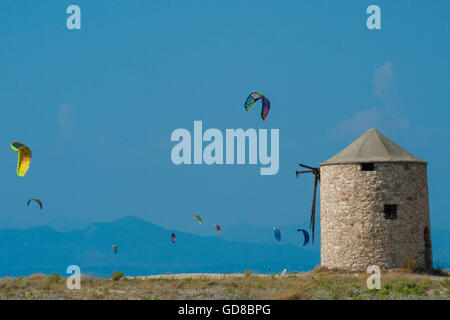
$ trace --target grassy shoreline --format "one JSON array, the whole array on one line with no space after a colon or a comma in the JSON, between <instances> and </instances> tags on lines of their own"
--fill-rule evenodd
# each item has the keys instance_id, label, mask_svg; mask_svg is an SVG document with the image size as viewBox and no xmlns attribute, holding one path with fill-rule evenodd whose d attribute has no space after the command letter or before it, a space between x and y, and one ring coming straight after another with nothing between
<instances>
[{"instance_id":1,"label":"grassy shoreline","mask_svg":"<svg viewBox=\"0 0 450 320\"><path fill-rule=\"evenodd\" d=\"M282 275L252 274L250 270L244 274L182 274L127 277L117 273L110 278L100 278L81 275L81 290L69 290L66 286L67 278L55 274L51 275L35 274L28 277L6 278L0 279L0 299L50 300L57 299L81 299L98 300L121 299L166 300L201 299L237 299L241 300L250 299L305 299L310 300L333 299L343 300L354 299L360 300L397 299L439 299L450 300L450 279L449 272L444 270L437 275L425 273L413 273L402 270L383 271L381 275L381 290L369 290L366 285L369 274L362 272L340 271L317 268L306 273L293 273Z\"/></svg>"}]
</instances>

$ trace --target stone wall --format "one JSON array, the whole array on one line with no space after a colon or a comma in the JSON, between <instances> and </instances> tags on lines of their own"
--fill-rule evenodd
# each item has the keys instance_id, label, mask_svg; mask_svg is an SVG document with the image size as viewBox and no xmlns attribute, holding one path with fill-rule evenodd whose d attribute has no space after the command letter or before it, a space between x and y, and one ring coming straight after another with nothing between
<instances>
[{"instance_id":1,"label":"stone wall","mask_svg":"<svg viewBox=\"0 0 450 320\"><path fill-rule=\"evenodd\" d=\"M361 171L360 164L325 165L321 167L320 196L321 212L320 216L321 234L321 265L328 267L359 269L365 269L370 265L377 265L382 269L400 268L405 267L408 260L414 258L417 267L425 268L425 248L424 231L425 227L430 227L426 164L416 163L375 163L375 171ZM392 220L385 219L384 204L397 204L397 220Z\"/></svg>"}]
</instances>

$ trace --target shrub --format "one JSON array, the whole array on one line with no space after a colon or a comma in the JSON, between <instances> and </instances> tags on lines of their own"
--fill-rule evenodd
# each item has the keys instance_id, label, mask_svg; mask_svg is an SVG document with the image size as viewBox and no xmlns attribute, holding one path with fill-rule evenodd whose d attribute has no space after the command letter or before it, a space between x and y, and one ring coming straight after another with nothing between
<instances>
[{"instance_id":1,"label":"shrub","mask_svg":"<svg viewBox=\"0 0 450 320\"><path fill-rule=\"evenodd\" d=\"M409 273L414 273L416 270L416 260L412 258L410 258L406 263L406 271Z\"/></svg>"},{"instance_id":2,"label":"shrub","mask_svg":"<svg viewBox=\"0 0 450 320\"><path fill-rule=\"evenodd\" d=\"M60 275L58 273L54 273L49 275L48 280L49 284L54 284L58 283L61 279Z\"/></svg>"},{"instance_id":3,"label":"shrub","mask_svg":"<svg viewBox=\"0 0 450 320\"><path fill-rule=\"evenodd\" d=\"M351 298L356 297L360 295L359 288L352 287L346 291L346 296Z\"/></svg>"},{"instance_id":4,"label":"shrub","mask_svg":"<svg viewBox=\"0 0 450 320\"><path fill-rule=\"evenodd\" d=\"M406 296L407 295L416 295L421 296L425 295L427 291L430 287L430 283L426 282L420 285L414 282L408 281L404 281L404 280L395 284L394 289L394 291L398 294Z\"/></svg>"},{"instance_id":5,"label":"shrub","mask_svg":"<svg viewBox=\"0 0 450 320\"><path fill-rule=\"evenodd\" d=\"M391 283L386 283L388 284L384 284L379 292L379 295L382 296L386 296L390 295L393 289L393 287Z\"/></svg>"},{"instance_id":6,"label":"shrub","mask_svg":"<svg viewBox=\"0 0 450 320\"><path fill-rule=\"evenodd\" d=\"M439 276L449 276L449 273L441 267L440 262L438 261L435 268L432 268L431 273L431 274Z\"/></svg>"},{"instance_id":7,"label":"shrub","mask_svg":"<svg viewBox=\"0 0 450 320\"><path fill-rule=\"evenodd\" d=\"M112 274L111 279L112 277L112 280L116 281L120 280L123 276L123 272L115 271Z\"/></svg>"},{"instance_id":8,"label":"shrub","mask_svg":"<svg viewBox=\"0 0 450 320\"><path fill-rule=\"evenodd\" d=\"M252 270L246 270L245 272L245 276L247 276L247 277L251 275L252 274Z\"/></svg>"},{"instance_id":9,"label":"shrub","mask_svg":"<svg viewBox=\"0 0 450 320\"><path fill-rule=\"evenodd\" d=\"M441 281L440 280L440 284L448 290L446 291L450 290L450 281L449 279L445 279Z\"/></svg>"}]
</instances>

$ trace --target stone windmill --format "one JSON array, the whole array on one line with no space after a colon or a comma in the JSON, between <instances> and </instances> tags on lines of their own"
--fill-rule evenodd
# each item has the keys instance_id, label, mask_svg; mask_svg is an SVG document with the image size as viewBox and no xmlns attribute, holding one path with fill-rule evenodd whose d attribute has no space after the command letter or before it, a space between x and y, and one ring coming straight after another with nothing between
<instances>
[{"instance_id":1,"label":"stone windmill","mask_svg":"<svg viewBox=\"0 0 450 320\"><path fill-rule=\"evenodd\" d=\"M365 269L372 264L384 269L403 268L410 261L414 261L417 268L428 269L432 268L432 258L426 162L415 157L390 140L375 129L370 129L350 145L332 158L320 165L320 198L321 254L321 265L327 267L358 269Z\"/></svg>"}]
</instances>

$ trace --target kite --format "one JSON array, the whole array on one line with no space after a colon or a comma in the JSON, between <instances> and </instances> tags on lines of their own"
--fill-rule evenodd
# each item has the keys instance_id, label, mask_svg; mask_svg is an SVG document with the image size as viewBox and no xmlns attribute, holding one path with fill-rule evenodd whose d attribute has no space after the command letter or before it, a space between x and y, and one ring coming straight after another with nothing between
<instances>
[{"instance_id":1,"label":"kite","mask_svg":"<svg viewBox=\"0 0 450 320\"><path fill-rule=\"evenodd\" d=\"M272 228L274 229L274 233L276 240L281 241L281 234L280 229L281 228L277 227Z\"/></svg>"},{"instance_id":2,"label":"kite","mask_svg":"<svg viewBox=\"0 0 450 320\"><path fill-rule=\"evenodd\" d=\"M214 224L214 225L216 228L218 233L222 232L221 231L221 229L219 225L218 224Z\"/></svg>"},{"instance_id":3,"label":"kite","mask_svg":"<svg viewBox=\"0 0 450 320\"><path fill-rule=\"evenodd\" d=\"M114 249L115 254L117 254L118 249L116 245L112 245L112 246Z\"/></svg>"},{"instance_id":4,"label":"kite","mask_svg":"<svg viewBox=\"0 0 450 320\"><path fill-rule=\"evenodd\" d=\"M197 218L200 225L201 223L202 225L202 220L200 216L198 215L194 215L193 218Z\"/></svg>"},{"instance_id":5,"label":"kite","mask_svg":"<svg viewBox=\"0 0 450 320\"><path fill-rule=\"evenodd\" d=\"M18 154L17 175L21 177L25 176L29 168L31 159L31 150L25 145L17 141L13 141L11 144L12 149L18 152Z\"/></svg>"},{"instance_id":6,"label":"kite","mask_svg":"<svg viewBox=\"0 0 450 320\"><path fill-rule=\"evenodd\" d=\"M269 112L270 108L270 102L265 96L260 93L256 92L252 92L247 98L244 106L247 111L248 111L251 106L257 101L261 99L262 103L262 107L261 114L262 119L265 120Z\"/></svg>"},{"instance_id":7,"label":"kite","mask_svg":"<svg viewBox=\"0 0 450 320\"><path fill-rule=\"evenodd\" d=\"M299 232L302 231L304 236L304 241L303 246L307 245L309 241L309 235L307 231L302 229L298 229L297 231Z\"/></svg>"},{"instance_id":8,"label":"kite","mask_svg":"<svg viewBox=\"0 0 450 320\"><path fill-rule=\"evenodd\" d=\"M39 205L41 210L43 206L43 205L40 199L36 198L31 198L33 199L29 199L27 203L28 207L30 204L30 203L32 200L37 202Z\"/></svg>"},{"instance_id":9,"label":"kite","mask_svg":"<svg viewBox=\"0 0 450 320\"><path fill-rule=\"evenodd\" d=\"M175 243L176 241L176 235L174 233L170 232L170 234L172 238L172 243Z\"/></svg>"}]
</instances>

